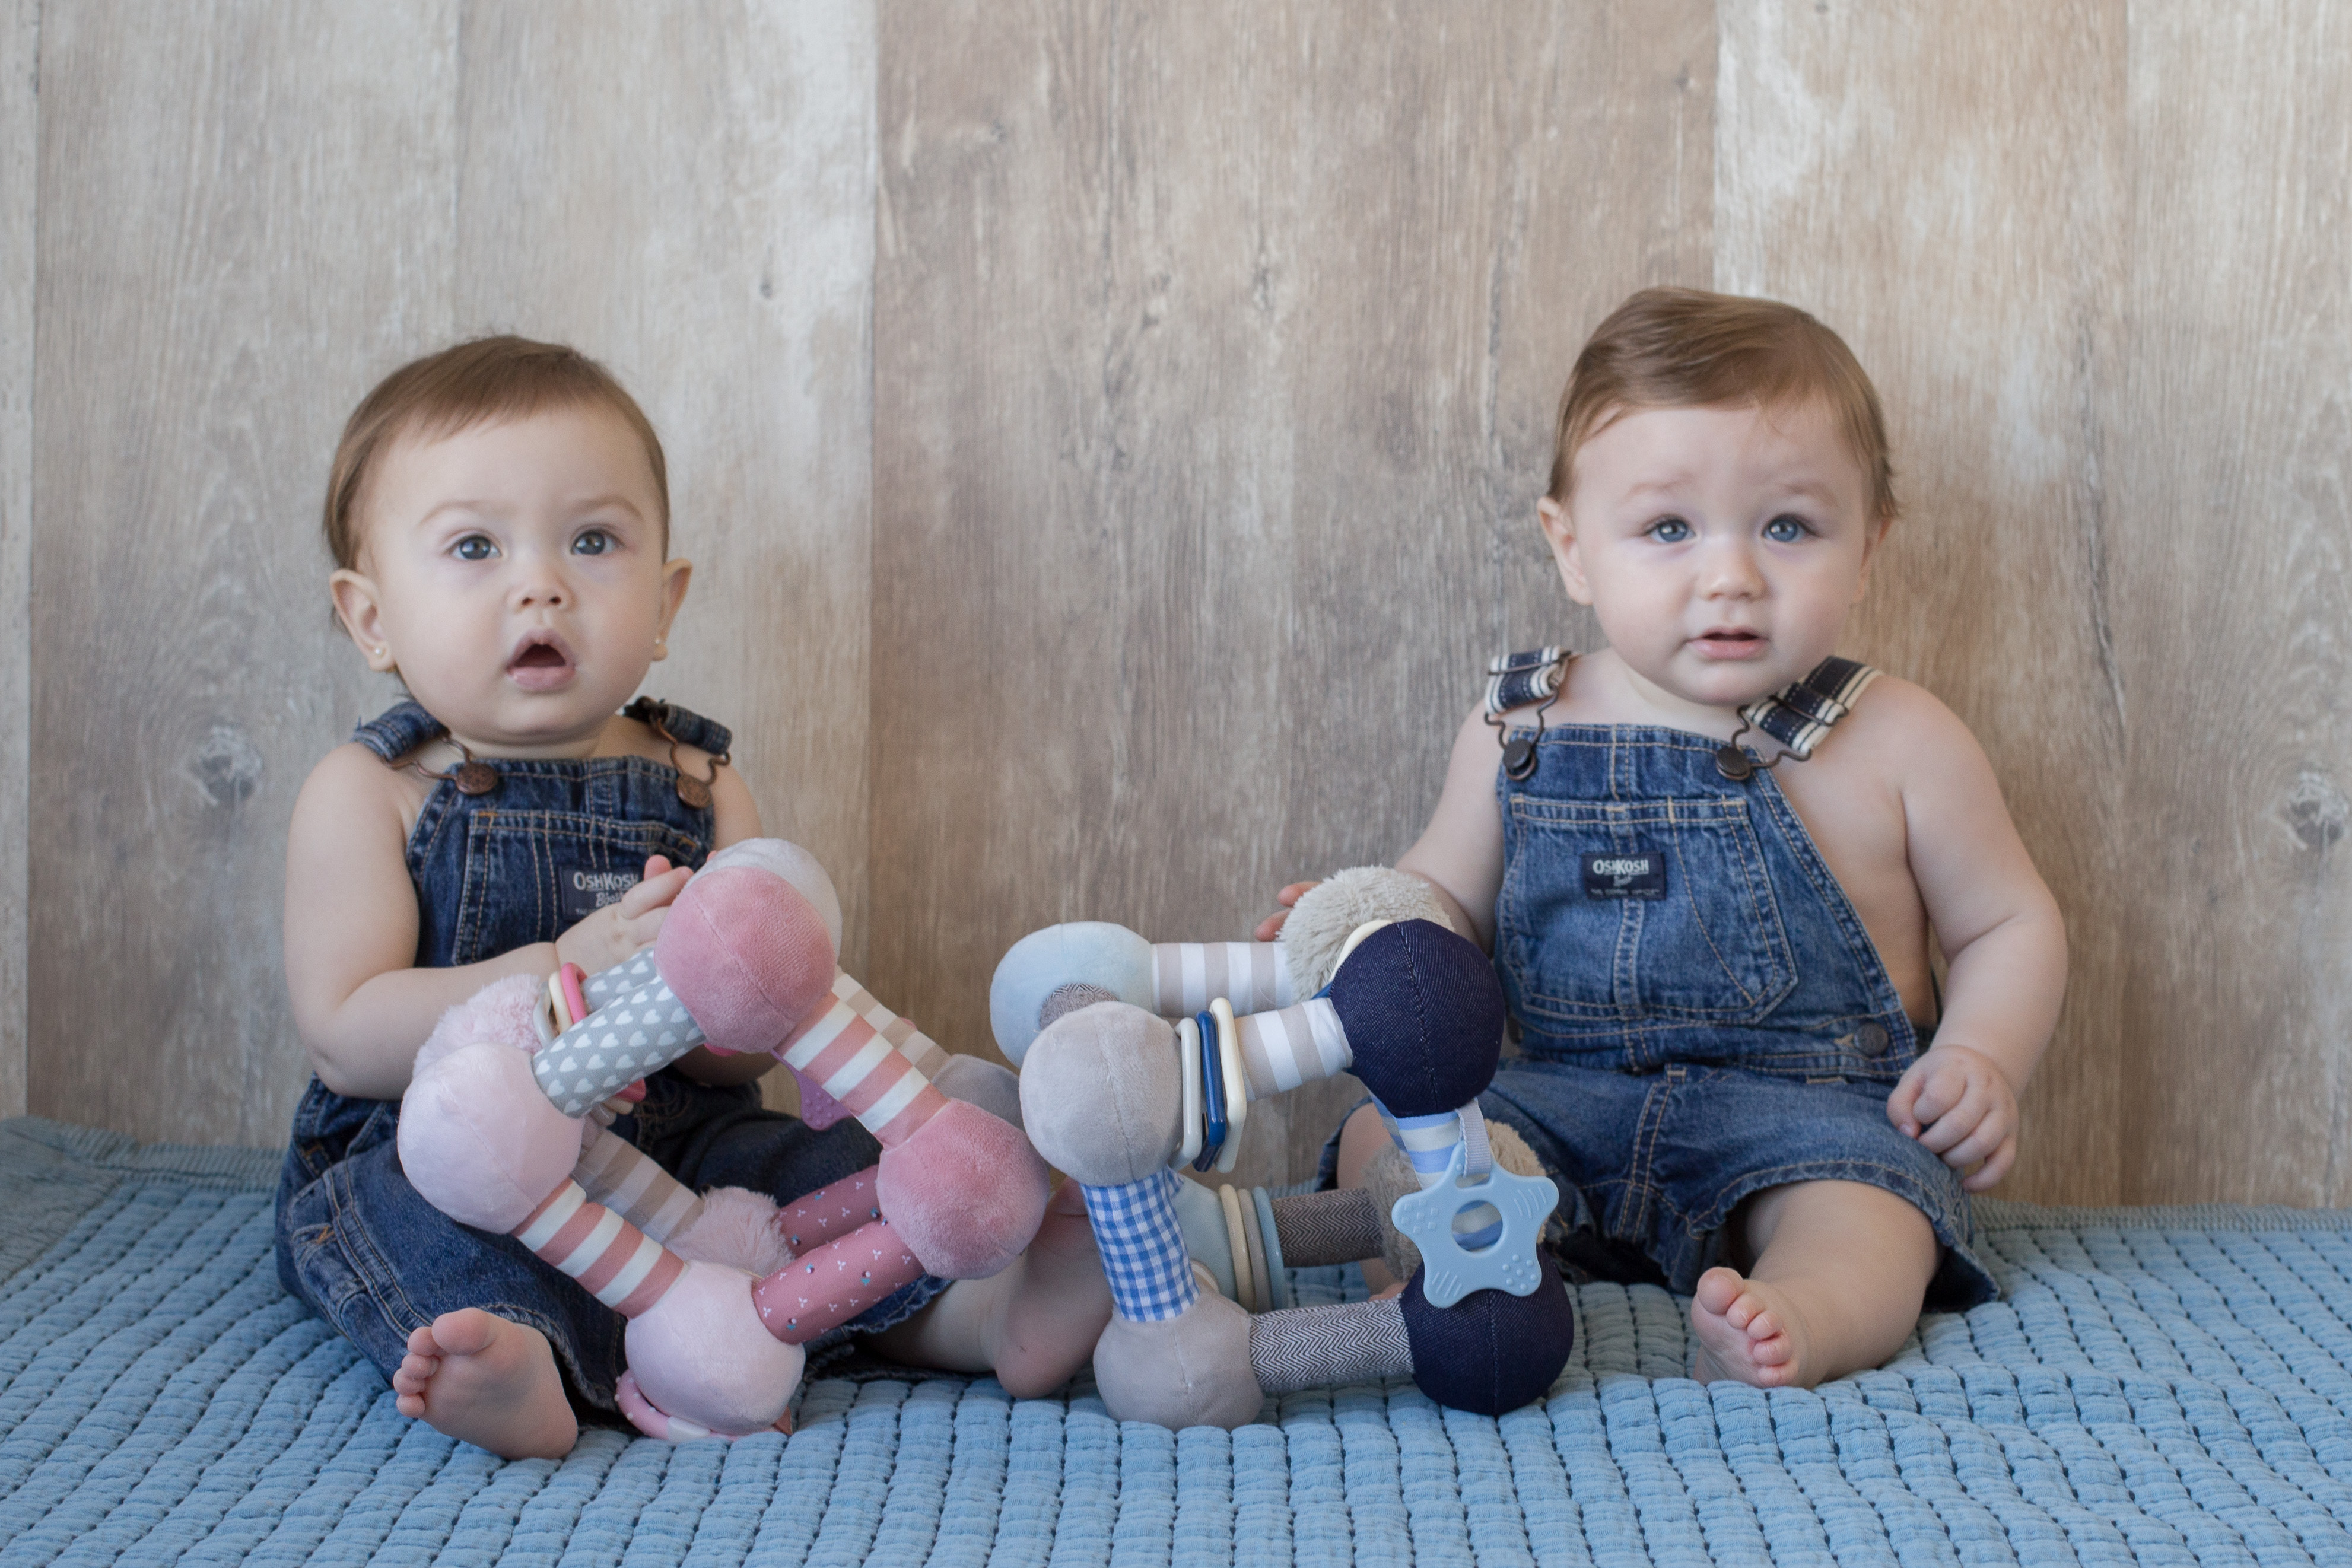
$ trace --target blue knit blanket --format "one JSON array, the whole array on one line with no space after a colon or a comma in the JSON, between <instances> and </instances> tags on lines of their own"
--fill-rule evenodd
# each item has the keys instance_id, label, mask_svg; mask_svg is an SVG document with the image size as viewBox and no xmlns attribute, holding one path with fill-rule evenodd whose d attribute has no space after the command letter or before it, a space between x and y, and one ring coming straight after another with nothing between
<instances>
[{"instance_id":1,"label":"blue knit blanket","mask_svg":"<svg viewBox=\"0 0 2352 1568\"><path fill-rule=\"evenodd\" d=\"M0 1562L1047 1564L1402 1563L2352 1563L2352 1243L2343 1214L2267 1209L2065 1210L1982 1205L1984 1254L2003 1281L2003 1300L1964 1315L1932 1317L1888 1367L1801 1394L1690 1383L1683 1303L1654 1289L1584 1288L1575 1357L1546 1404L1495 1420L1439 1409L1405 1384L1289 1396L1237 1433L1114 1425L1091 1393L1016 1403L991 1380L822 1379L804 1391L794 1436L674 1446L591 1431L565 1461L504 1463L399 1416L382 1375L278 1288L270 1258L269 1155L137 1146L115 1135L26 1118L1 1124ZM1353 1282L1335 1270L1302 1277L1305 1294L1337 1300Z\"/></svg>"}]
</instances>

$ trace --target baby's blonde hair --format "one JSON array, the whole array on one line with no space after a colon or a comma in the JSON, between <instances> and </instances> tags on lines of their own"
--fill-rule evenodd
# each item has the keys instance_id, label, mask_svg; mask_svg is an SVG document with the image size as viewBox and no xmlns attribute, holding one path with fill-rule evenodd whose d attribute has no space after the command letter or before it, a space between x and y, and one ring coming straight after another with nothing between
<instances>
[{"instance_id":1,"label":"baby's blonde hair","mask_svg":"<svg viewBox=\"0 0 2352 1568\"><path fill-rule=\"evenodd\" d=\"M355 570L363 541L357 512L370 473L383 449L410 431L444 436L488 422L581 405L605 407L627 423L644 445L660 507L663 549L667 553L670 513L665 455L657 434L638 404L603 365L574 349L507 334L469 340L410 362L381 381L351 414L335 454L323 513L323 531L337 567Z\"/></svg>"},{"instance_id":2,"label":"baby's blonde hair","mask_svg":"<svg viewBox=\"0 0 2352 1568\"><path fill-rule=\"evenodd\" d=\"M1752 406L1770 412L1818 400L1825 403L1869 486L1872 516L1883 523L1898 513L1882 405L1866 374L1843 339L1809 314L1783 303L1684 287L1652 287L1634 293L1601 324L1580 353L1561 398L1549 496L1564 506L1572 486L1575 453L1621 414L1637 409Z\"/></svg>"}]
</instances>

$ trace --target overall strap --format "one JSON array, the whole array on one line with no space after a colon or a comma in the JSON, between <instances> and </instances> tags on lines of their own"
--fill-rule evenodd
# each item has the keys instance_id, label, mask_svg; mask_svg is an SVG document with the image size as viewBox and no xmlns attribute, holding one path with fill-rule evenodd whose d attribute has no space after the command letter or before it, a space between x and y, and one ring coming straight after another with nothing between
<instances>
[{"instance_id":1,"label":"overall strap","mask_svg":"<svg viewBox=\"0 0 2352 1568\"><path fill-rule=\"evenodd\" d=\"M731 746L731 731L726 727L663 699L639 696L622 711L626 716L639 720L678 743L698 748L723 762L728 759Z\"/></svg>"},{"instance_id":2,"label":"overall strap","mask_svg":"<svg viewBox=\"0 0 2352 1568\"><path fill-rule=\"evenodd\" d=\"M1880 671L1858 662L1831 655L1801 680L1739 710L1747 724L1772 737L1798 760L1807 760L1833 726L1847 714Z\"/></svg>"},{"instance_id":3,"label":"overall strap","mask_svg":"<svg viewBox=\"0 0 2352 1568\"><path fill-rule=\"evenodd\" d=\"M1495 730L1502 749L1504 774L1513 781L1523 782L1533 775L1538 764L1537 745L1544 727L1544 716L1556 697L1571 653L1553 645L1542 649L1497 656L1489 662L1487 688L1485 702L1485 722ZM1533 729L1507 733L1501 715L1530 703L1538 703Z\"/></svg>"},{"instance_id":4,"label":"overall strap","mask_svg":"<svg viewBox=\"0 0 2352 1568\"><path fill-rule=\"evenodd\" d=\"M1490 720L1528 704L1548 702L1556 695L1569 656L1568 652L1554 645L1543 649L1497 655L1488 661L1485 711Z\"/></svg>"},{"instance_id":5,"label":"overall strap","mask_svg":"<svg viewBox=\"0 0 2352 1568\"><path fill-rule=\"evenodd\" d=\"M372 720L362 721L354 727L351 739L373 751L387 765L446 733L446 727L415 700L404 700Z\"/></svg>"}]
</instances>

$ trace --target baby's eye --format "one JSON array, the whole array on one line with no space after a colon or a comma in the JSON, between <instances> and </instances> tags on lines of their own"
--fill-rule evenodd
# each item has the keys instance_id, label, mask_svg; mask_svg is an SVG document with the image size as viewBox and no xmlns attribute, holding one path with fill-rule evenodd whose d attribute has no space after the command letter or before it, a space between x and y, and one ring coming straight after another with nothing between
<instances>
[{"instance_id":1,"label":"baby's eye","mask_svg":"<svg viewBox=\"0 0 2352 1568\"><path fill-rule=\"evenodd\" d=\"M1645 532L1659 543L1671 544L1685 542L1692 537L1693 529L1685 519L1670 516L1654 522Z\"/></svg>"},{"instance_id":2,"label":"baby's eye","mask_svg":"<svg viewBox=\"0 0 2352 1568\"><path fill-rule=\"evenodd\" d=\"M462 560L476 562L490 559L497 552L496 543L486 535L469 534L460 538L453 547L453 553Z\"/></svg>"},{"instance_id":3,"label":"baby's eye","mask_svg":"<svg viewBox=\"0 0 2352 1568\"><path fill-rule=\"evenodd\" d=\"M1811 535L1813 531L1803 519L1793 515L1784 514L1774 517L1764 526L1763 534L1768 540L1777 543L1794 543Z\"/></svg>"},{"instance_id":4,"label":"baby's eye","mask_svg":"<svg viewBox=\"0 0 2352 1568\"><path fill-rule=\"evenodd\" d=\"M614 543L611 535L602 528L591 528L583 531L574 540L572 548L574 553L589 556L602 555L611 550Z\"/></svg>"}]
</instances>

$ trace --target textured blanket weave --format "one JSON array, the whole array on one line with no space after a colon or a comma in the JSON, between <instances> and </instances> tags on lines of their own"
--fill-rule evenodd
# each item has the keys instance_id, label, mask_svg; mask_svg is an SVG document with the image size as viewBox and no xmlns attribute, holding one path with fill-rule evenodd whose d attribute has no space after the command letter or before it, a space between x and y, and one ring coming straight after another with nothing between
<instances>
[{"instance_id":1,"label":"textured blanket weave","mask_svg":"<svg viewBox=\"0 0 2352 1568\"><path fill-rule=\"evenodd\" d=\"M2003 1280L2004 1300L1960 1317L1933 1317L1890 1367L1803 1394L1690 1384L1682 1304L1652 1289L1582 1290L1577 1354L1547 1404L1495 1421L1437 1409L1406 1385L1288 1396L1237 1434L1116 1427L1091 1396L1013 1403L992 1381L819 1380L804 1393L795 1436L673 1446L592 1431L566 1461L503 1463L398 1416L382 1376L278 1287L269 1255L268 1155L140 1147L109 1135L26 1119L0 1124L0 1190L17 1231L1 1243L0 1562L1042 1564L1402 1563L2352 1563L2352 1240L2341 1214L2232 1209L2079 1211L1985 1205L1984 1256ZM1302 1275L1304 1300L1340 1298L1342 1274Z\"/></svg>"}]
</instances>

